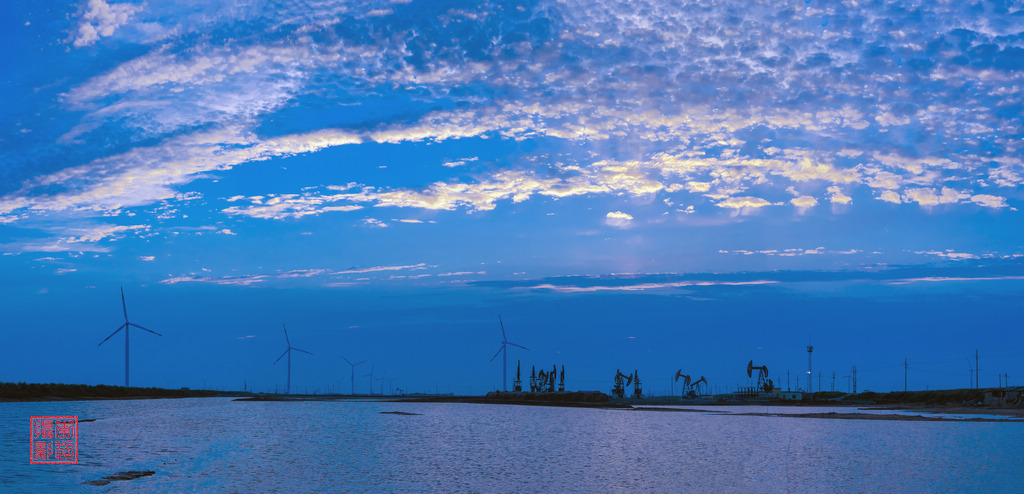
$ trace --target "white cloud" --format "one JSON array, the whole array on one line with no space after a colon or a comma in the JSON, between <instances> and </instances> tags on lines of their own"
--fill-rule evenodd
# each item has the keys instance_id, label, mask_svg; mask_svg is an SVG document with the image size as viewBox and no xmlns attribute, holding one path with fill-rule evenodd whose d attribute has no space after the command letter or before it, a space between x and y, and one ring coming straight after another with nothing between
<instances>
[{"instance_id":1,"label":"white cloud","mask_svg":"<svg viewBox=\"0 0 1024 494\"><path fill-rule=\"evenodd\" d=\"M606 215L605 223L610 226L622 228L630 225L634 217L620 211L615 211L613 212L608 212Z\"/></svg>"},{"instance_id":2,"label":"white cloud","mask_svg":"<svg viewBox=\"0 0 1024 494\"><path fill-rule=\"evenodd\" d=\"M901 202L900 195L896 192L891 190L887 190L881 193L879 197L882 201L898 204L902 203Z\"/></svg>"},{"instance_id":3,"label":"white cloud","mask_svg":"<svg viewBox=\"0 0 1024 494\"><path fill-rule=\"evenodd\" d=\"M229 169L240 164L311 152L325 148L361 142L359 138L345 132L331 130L281 136L261 141L250 135L220 129L174 138L154 147L137 148L122 154L96 160L86 165L69 168L28 181L21 189L0 198L0 217L17 215L19 211L43 212L54 211L115 212L127 207L146 205L165 200L171 200L179 195L172 187L200 178L206 172ZM68 190L47 194L46 189L59 185ZM225 144L210 144L211 139Z\"/></svg>"},{"instance_id":4,"label":"white cloud","mask_svg":"<svg viewBox=\"0 0 1024 494\"><path fill-rule=\"evenodd\" d=\"M805 209L810 208L815 206L819 203L816 198L809 196L799 196L790 200L791 203L798 208Z\"/></svg>"},{"instance_id":5,"label":"white cloud","mask_svg":"<svg viewBox=\"0 0 1024 494\"><path fill-rule=\"evenodd\" d=\"M1008 207L1005 197L996 196L985 194L978 194L970 197L971 201L982 206L993 208L1003 208Z\"/></svg>"},{"instance_id":6,"label":"white cloud","mask_svg":"<svg viewBox=\"0 0 1024 494\"><path fill-rule=\"evenodd\" d=\"M929 277L909 278L889 281L889 284L906 284L920 282L953 282L976 281L1007 281L1024 280L1024 276L999 276L995 277Z\"/></svg>"},{"instance_id":7,"label":"white cloud","mask_svg":"<svg viewBox=\"0 0 1024 494\"><path fill-rule=\"evenodd\" d=\"M962 260L979 259L979 256L969 253L962 253L949 250L944 251L917 251L916 254L932 255L955 260Z\"/></svg>"},{"instance_id":8,"label":"white cloud","mask_svg":"<svg viewBox=\"0 0 1024 494\"><path fill-rule=\"evenodd\" d=\"M155 256L139 256L139 259L143 261L150 262L155 260Z\"/></svg>"},{"instance_id":9,"label":"white cloud","mask_svg":"<svg viewBox=\"0 0 1024 494\"><path fill-rule=\"evenodd\" d=\"M812 249L795 248L758 250L754 251L742 249L733 251L723 250L717 252L724 254L742 255L747 256L758 255L788 257L795 257L807 255L819 255L827 253L824 247L820 246ZM861 252L860 250L853 249L845 251L828 251L829 254L849 255Z\"/></svg>"},{"instance_id":10,"label":"white cloud","mask_svg":"<svg viewBox=\"0 0 1024 494\"><path fill-rule=\"evenodd\" d=\"M304 269L300 270L295 270L289 271L276 275L277 278L306 278L320 275L329 273L329 271L325 269Z\"/></svg>"},{"instance_id":11,"label":"white cloud","mask_svg":"<svg viewBox=\"0 0 1024 494\"><path fill-rule=\"evenodd\" d=\"M831 186L826 189L830 195L829 200L834 204L848 204L853 201L850 196L843 194L840 188L836 186Z\"/></svg>"},{"instance_id":12,"label":"white cloud","mask_svg":"<svg viewBox=\"0 0 1024 494\"><path fill-rule=\"evenodd\" d=\"M127 23L130 18L142 8L129 4L108 4L102 0L89 0L87 4L86 9L81 18L76 32L73 36L73 45L77 48L91 45L103 37L109 37L113 35L115 30Z\"/></svg>"},{"instance_id":13,"label":"white cloud","mask_svg":"<svg viewBox=\"0 0 1024 494\"><path fill-rule=\"evenodd\" d=\"M151 227L147 225L98 225L98 226L79 228L67 228L64 233L70 236L60 239L69 243L98 242L107 238L115 239L123 237L122 233L138 230L147 230Z\"/></svg>"},{"instance_id":14,"label":"white cloud","mask_svg":"<svg viewBox=\"0 0 1024 494\"><path fill-rule=\"evenodd\" d=\"M917 202L920 206L929 207L944 204L954 204L971 197L969 194L955 190L951 188L943 187L938 194L934 188L924 188L910 189L906 190L902 197L904 202Z\"/></svg>"},{"instance_id":15,"label":"white cloud","mask_svg":"<svg viewBox=\"0 0 1024 494\"><path fill-rule=\"evenodd\" d=\"M351 268L347 270L338 271L331 273L336 275L341 274L352 274L373 272L386 271L409 270L425 269L427 266L424 262L413 265L378 266L366 268Z\"/></svg>"},{"instance_id":16,"label":"white cloud","mask_svg":"<svg viewBox=\"0 0 1024 494\"><path fill-rule=\"evenodd\" d=\"M747 196L745 197L730 197L717 203L717 207L738 209L747 208L759 208L773 205L768 201L761 198Z\"/></svg>"},{"instance_id":17,"label":"white cloud","mask_svg":"<svg viewBox=\"0 0 1024 494\"><path fill-rule=\"evenodd\" d=\"M690 192L699 193L707 192L710 189L711 183L707 182L703 182L689 181L686 186Z\"/></svg>"},{"instance_id":18,"label":"white cloud","mask_svg":"<svg viewBox=\"0 0 1024 494\"><path fill-rule=\"evenodd\" d=\"M247 286L262 283L268 276L264 275L229 276L221 277L207 277L190 275L186 276L170 277L159 282L163 284L192 283L206 283L222 285Z\"/></svg>"},{"instance_id":19,"label":"white cloud","mask_svg":"<svg viewBox=\"0 0 1024 494\"><path fill-rule=\"evenodd\" d=\"M479 160L477 157L466 157L468 158L463 158L456 160L448 161L441 164L445 167L452 168L462 166L470 162Z\"/></svg>"},{"instance_id":20,"label":"white cloud","mask_svg":"<svg viewBox=\"0 0 1024 494\"><path fill-rule=\"evenodd\" d=\"M600 286L584 286L543 284L527 287L525 289L538 290L548 290L561 293L578 293L608 291L639 291L696 286L735 286L756 285L773 284L778 282L766 280L756 280L752 281L738 281L734 282L716 281L688 281L657 283L643 283L628 285Z\"/></svg>"}]
</instances>

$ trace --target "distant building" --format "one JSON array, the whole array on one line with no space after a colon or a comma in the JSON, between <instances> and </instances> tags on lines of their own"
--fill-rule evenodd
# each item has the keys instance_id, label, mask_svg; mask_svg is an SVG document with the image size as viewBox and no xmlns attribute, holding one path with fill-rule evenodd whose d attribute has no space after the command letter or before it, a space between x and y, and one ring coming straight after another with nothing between
<instances>
[{"instance_id":1,"label":"distant building","mask_svg":"<svg viewBox=\"0 0 1024 494\"><path fill-rule=\"evenodd\" d=\"M780 391L779 394L780 399L788 401L801 401L803 398L803 392L799 391Z\"/></svg>"},{"instance_id":2,"label":"distant building","mask_svg":"<svg viewBox=\"0 0 1024 494\"><path fill-rule=\"evenodd\" d=\"M991 389L986 391L984 397L984 404L988 406L1017 405L1024 404L1021 399L1024 388L1020 387L1009 387L1011 388Z\"/></svg>"}]
</instances>

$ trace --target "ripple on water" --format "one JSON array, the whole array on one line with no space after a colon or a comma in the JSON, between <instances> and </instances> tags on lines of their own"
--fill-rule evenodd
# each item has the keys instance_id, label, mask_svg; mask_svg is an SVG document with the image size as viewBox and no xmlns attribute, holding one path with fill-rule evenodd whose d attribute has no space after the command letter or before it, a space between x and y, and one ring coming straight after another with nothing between
<instances>
[{"instance_id":1,"label":"ripple on water","mask_svg":"<svg viewBox=\"0 0 1024 494\"><path fill-rule=\"evenodd\" d=\"M626 410L439 403L319 402L237 402L226 399L0 403L0 484L17 486L16 491L73 491L103 480L114 490L172 492L203 491L333 491L350 492L407 491L484 492L671 492L712 489L726 492L919 491L972 491L983 478L986 491L1013 491L1024 482L1024 427L1019 423L912 422L814 419L709 413L646 413ZM101 419L80 424L80 465L28 465L25 426L30 415L74 415ZM126 480L110 477L133 472L152 472ZM850 410L823 408L814 412Z\"/></svg>"}]
</instances>

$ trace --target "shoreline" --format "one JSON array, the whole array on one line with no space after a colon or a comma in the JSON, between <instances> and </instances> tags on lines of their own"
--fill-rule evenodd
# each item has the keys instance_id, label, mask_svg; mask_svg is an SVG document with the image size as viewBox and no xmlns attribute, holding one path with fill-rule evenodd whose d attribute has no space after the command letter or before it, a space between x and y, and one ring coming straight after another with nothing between
<instances>
[{"instance_id":1,"label":"shoreline","mask_svg":"<svg viewBox=\"0 0 1024 494\"><path fill-rule=\"evenodd\" d=\"M449 403L586 408L644 412L688 413L711 413L738 416L793 418L810 418L848 420L879 420L902 421L1024 423L1024 413L1024 408L945 406L914 404L860 404L829 402L796 403L792 402L737 402L723 401L709 402L677 401L653 399L648 402L631 402L627 400L616 400L604 402L538 401L499 399L476 396L430 396L346 395L249 395L238 393L224 393L198 396L160 396L68 397L50 396L15 398L0 398L0 403L134 400L197 398L235 398L231 401L294 402L319 401L323 402L370 401L385 403ZM814 407L849 408L851 412L774 413L769 411L751 412L715 411L716 407ZM984 416L962 418L944 417L937 415L969 415ZM861 413L857 411L888 411L904 413ZM708 408L684 408L688 406L699 406Z\"/></svg>"}]
</instances>

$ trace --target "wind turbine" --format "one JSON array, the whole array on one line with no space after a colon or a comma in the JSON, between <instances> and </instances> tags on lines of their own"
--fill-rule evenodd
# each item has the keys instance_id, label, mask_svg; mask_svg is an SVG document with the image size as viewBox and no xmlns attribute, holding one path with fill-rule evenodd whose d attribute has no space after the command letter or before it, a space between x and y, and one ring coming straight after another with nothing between
<instances>
[{"instance_id":1,"label":"wind turbine","mask_svg":"<svg viewBox=\"0 0 1024 494\"><path fill-rule=\"evenodd\" d=\"M366 374L362 377L367 377L368 375L370 379L369 382L369 393L371 396L373 395L372 390L373 382L375 375L374 377L373 371L375 368L375 364L371 366L371 371L367 374Z\"/></svg>"},{"instance_id":2,"label":"wind turbine","mask_svg":"<svg viewBox=\"0 0 1024 494\"><path fill-rule=\"evenodd\" d=\"M118 327L115 331L97 345L99 346L123 329L125 330L125 388L129 387L129 326L133 326L140 329L150 332L159 336L163 335L128 321L124 296L123 291L123 287L121 287L122 306L125 319L124 324Z\"/></svg>"},{"instance_id":3,"label":"wind turbine","mask_svg":"<svg viewBox=\"0 0 1024 494\"><path fill-rule=\"evenodd\" d=\"M291 364L291 351L295 350L312 355L312 353L310 352L293 347L290 345L290 341L288 337L286 328L283 323L283 327L286 338L286 342L288 347L282 355L276 360L274 362L275 365L282 358L287 354L288 356L288 362L287 360L288 367L286 389L286 394L290 394L290 386Z\"/></svg>"},{"instance_id":4,"label":"wind turbine","mask_svg":"<svg viewBox=\"0 0 1024 494\"><path fill-rule=\"evenodd\" d=\"M364 360L354 364L342 355L343 360L351 366L351 374L350 378L351 382L351 394L354 395L354 371L355 367L366 362L366 360Z\"/></svg>"},{"instance_id":5,"label":"wind turbine","mask_svg":"<svg viewBox=\"0 0 1024 494\"><path fill-rule=\"evenodd\" d=\"M499 317L499 323L501 327L502 335L502 339L501 346L490 361L492 361L497 357L499 353L503 354L503 382L502 380L503 391L507 391L507 345L515 346L523 349L529 351L529 349L517 344L511 342L507 339L500 316Z\"/></svg>"}]
</instances>

